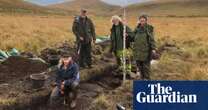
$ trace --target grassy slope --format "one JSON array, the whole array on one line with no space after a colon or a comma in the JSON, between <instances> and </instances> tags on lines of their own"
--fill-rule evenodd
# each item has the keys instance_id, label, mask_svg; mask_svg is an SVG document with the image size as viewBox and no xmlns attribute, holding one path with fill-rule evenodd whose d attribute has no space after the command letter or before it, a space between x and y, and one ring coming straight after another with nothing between
<instances>
[{"instance_id":1,"label":"grassy slope","mask_svg":"<svg viewBox=\"0 0 208 110\"><path fill-rule=\"evenodd\" d=\"M207 14L208 9L207 4L208 6L208 1L206 0L166 0L168 1L162 0L158 0L158 1L142 3L143 4L135 4L128 7L128 12L132 15L136 13L146 13L152 16L208 16L208 12Z\"/></svg>"},{"instance_id":2,"label":"grassy slope","mask_svg":"<svg viewBox=\"0 0 208 110\"><path fill-rule=\"evenodd\" d=\"M52 9L36 5L26 2L25 2L22 0L0 0L0 12L5 13L26 13L41 14L62 14L67 13L61 10L56 9Z\"/></svg>"},{"instance_id":3,"label":"grassy slope","mask_svg":"<svg viewBox=\"0 0 208 110\"><path fill-rule=\"evenodd\" d=\"M98 15L105 15L110 13L111 12L116 10L120 8L120 7L112 5L107 4L99 0L74 0L76 1L72 1L59 4L51 5L49 7L57 8L66 10L71 11L77 12L82 8L88 9L90 12L91 13Z\"/></svg>"}]
</instances>

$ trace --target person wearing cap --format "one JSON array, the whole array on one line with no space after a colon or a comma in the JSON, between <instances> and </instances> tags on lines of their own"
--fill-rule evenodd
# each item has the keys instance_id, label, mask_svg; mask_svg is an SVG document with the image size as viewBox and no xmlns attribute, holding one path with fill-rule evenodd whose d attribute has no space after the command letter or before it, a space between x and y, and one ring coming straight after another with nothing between
<instances>
[{"instance_id":1,"label":"person wearing cap","mask_svg":"<svg viewBox=\"0 0 208 110\"><path fill-rule=\"evenodd\" d=\"M75 34L77 42L77 52L79 56L79 66L85 68L85 66L88 66L90 69L92 64L91 53L91 42L95 43L96 39L95 29L94 25L92 21L88 16L87 18L87 11L84 9L82 9L80 15L80 16L75 17L75 19L72 28L74 34Z\"/></svg>"},{"instance_id":2,"label":"person wearing cap","mask_svg":"<svg viewBox=\"0 0 208 110\"><path fill-rule=\"evenodd\" d=\"M116 15L113 15L111 19L112 25L110 37L111 39L111 44L110 53L114 52L113 53L115 54L118 67L121 67L122 65L122 60L121 62L122 57L122 53L124 49L123 47L124 33L123 35L124 29L124 23L121 18L122 17L120 17ZM127 26L126 29L126 42L127 46L126 44L126 49L130 48L130 41L129 37L130 39L133 34L132 30Z\"/></svg>"},{"instance_id":3,"label":"person wearing cap","mask_svg":"<svg viewBox=\"0 0 208 110\"><path fill-rule=\"evenodd\" d=\"M55 87L52 91L51 95L50 96L50 103L52 106L57 104L57 102L61 97L62 96L66 97L68 96L72 96L68 94L71 93L73 94L72 97L70 97L72 100L70 104L70 107L73 108L76 106L77 88L79 84L80 80L79 77L79 68L77 64L73 61L72 57L68 56L64 56L60 59L58 67L56 74L56 78ZM68 103L69 105L69 102L65 102Z\"/></svg>"},{"instance_id":4,"label":"person wearing cap","mask_svg":"<svg viewBox=\"0 0 208 110\"><path fill-rule=\"evenodd\" d=\"M134 39L133 52L134 60L136 60L137 66L140 72L141 76L141 78L145 80L149 80L150 78L150 70L151 54L156 52L156 48L154 36L154 27L152 25L148 24L148 17L146 15L142 15L139 17L139 21L137 26L134 32Z\"/></svg>"}]
</instances>

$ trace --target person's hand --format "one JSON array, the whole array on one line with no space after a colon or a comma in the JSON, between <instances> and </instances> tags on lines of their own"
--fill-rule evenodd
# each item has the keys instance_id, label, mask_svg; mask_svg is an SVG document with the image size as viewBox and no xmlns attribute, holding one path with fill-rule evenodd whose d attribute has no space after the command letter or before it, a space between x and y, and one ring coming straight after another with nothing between
<instances>
[{"instance_id":1,"label":"person's hand","mask_svg":"<svg viewBox=\"0 0 208 110\"><path fill-rule=\"evenodd\" d=\"M83 41L85 39L82 37L80 37L80 40Z\"/></svg>"}]
</instances>

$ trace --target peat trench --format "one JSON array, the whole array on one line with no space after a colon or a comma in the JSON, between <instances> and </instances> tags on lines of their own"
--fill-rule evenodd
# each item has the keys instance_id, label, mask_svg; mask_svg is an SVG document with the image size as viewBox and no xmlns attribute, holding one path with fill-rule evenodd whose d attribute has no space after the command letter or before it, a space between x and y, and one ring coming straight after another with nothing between
<instances>
[{"instance_id":1,"label":"peat trench","mask_svg":"<svg viewBox=\"0 0 208 110\"><path fill-rule=\"evenodd\" d=\"M115 71L114 73L115 67L116 66L112 65L103 70L99 72L103 72L95 75L91 77L85 81L80 82L80 85L78 90L77 107L73 110L88 110L92 109L90 107L95 98L101 94L106 92L111 91L121 86L122 82L122 76L115 75ZM28 103L24 103L18 102L18 104L11 105L9 106L3 107L3 110L65 110L69 108L69 107L65 105L61 105L54 108L55 107L51 108L48 105L48 101L50 94L51 89L52 89L50 85L51 84L54 77L52 78L48 78L46 81L47 84L44 85L48 86L45 88L44 86L44 89L49 89L47 90L36 90L39 91L44 91L43 94L39 94L39 92L35 97L33 96L31 101ZM26 81L23 83L26 84L23 88L27 88L30 86L31 88L31 83L27 78ZM30 100L31 97L24 97L27 98Z\"/></svg>"},{"instance_id":2,"label":"peat trench","mask_svg":"<svg viewBox=\"0 0 208 110\"><path fill-rule=\"evenodd\" d=\"M112 91L121 86L122 84L122 77L121 73L115 72L116 68L115 69L115 65L111 65L103 70L99 73L88 78L88 80L82 81L80 84L78 92L77 105L77 107L73 110L92 110L91 105L94 103L92 103L95 99L97 97L103 93L107 92ZM48 107L48 101L50 93L47 96L43 97L38 97L33 104L28 106L24 106L18 110L68 110L69 107L67 106L61 105L54 108L54 107L52 108ZM163 50L158 50L162 53ZM15 110L17 110L16 108ZM92 73L93 75L93 72Z\"/></svg>"}]
</instances>

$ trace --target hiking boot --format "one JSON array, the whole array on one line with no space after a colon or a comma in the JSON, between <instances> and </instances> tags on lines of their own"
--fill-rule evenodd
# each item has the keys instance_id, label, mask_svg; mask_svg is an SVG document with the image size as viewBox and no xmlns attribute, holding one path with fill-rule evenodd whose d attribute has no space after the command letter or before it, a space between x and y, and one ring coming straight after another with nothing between
<instances>
[{"instance_id":1,"label":"hiking boot","mask_svg":"<svg viewBox=\"0 0 208 110\"><path fill-rule=\"evenodd\" d=\"M76 106L76 101L75 100L71 102L70 107L71 108L75 108Z\"/></svg>"}]
</instances>

